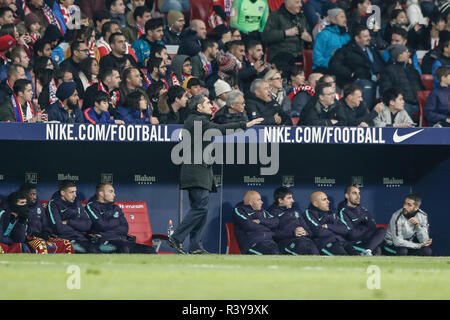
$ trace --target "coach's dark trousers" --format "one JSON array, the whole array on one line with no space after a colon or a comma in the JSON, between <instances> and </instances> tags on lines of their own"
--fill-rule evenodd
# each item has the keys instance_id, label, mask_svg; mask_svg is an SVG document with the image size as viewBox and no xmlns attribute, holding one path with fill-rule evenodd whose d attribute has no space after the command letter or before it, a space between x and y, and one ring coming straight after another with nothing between
<instances>
[{"instance_id":1,"label":"coach's dark trousers","mask_svg":"<svg viewBox=\"0 0 450 320\"><path fill-rule=\"evenodd\" d=\"M209 190L201 188L192 188L188 189L190 205L191 208L178 227L173 234L172 237L179 242L183 243L186 237L190 234L190 252L202 248L202 232L207 219L209 194Z\"/></svg>"}]
</instances>

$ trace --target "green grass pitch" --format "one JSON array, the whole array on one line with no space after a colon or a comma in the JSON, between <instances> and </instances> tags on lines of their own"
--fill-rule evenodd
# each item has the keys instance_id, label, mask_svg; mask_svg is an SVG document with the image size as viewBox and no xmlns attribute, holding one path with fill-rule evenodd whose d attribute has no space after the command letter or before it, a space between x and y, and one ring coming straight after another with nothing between
<instances>
[{"instance_id":1,"label":"green grass pitch","mask_svg":"<svg viewBox=\"0 0 450 320\"><path fill-rule=\"evenodd\" d=\"M199 299L217 300L226 299L285 299L289 300L306 299L450 299L450 257L346 257L213 255L202 256L194 255L52 255L9 254L0 256L0 299L180 299L194 300ZM376 284L373 274L367 273L368 266L378 266L380 271L379 278L380 289L368 289L367 283ZM66 284L73 285L76 273L68 273L72 265L79 266L80 289L69 289Z\"/></svg>"}]
</instances>

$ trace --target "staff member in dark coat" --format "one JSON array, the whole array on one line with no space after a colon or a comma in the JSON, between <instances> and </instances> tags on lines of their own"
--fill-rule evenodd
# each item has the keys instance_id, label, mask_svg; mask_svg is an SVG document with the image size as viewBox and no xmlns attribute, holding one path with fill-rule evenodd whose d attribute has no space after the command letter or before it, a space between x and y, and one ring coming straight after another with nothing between
<instances>
[{"instance_id":1,"label":"staff member in dark coat","mask_svg":"<svg viewBox=\"0 0 450 320\"><path fill-rule=\"evenodd\" d=\"M209 194L211 192L215 192L212 167L203 156L203 151L208 143L202 139L203 133L209 129L214 129L219 130L224 134L227 129L245 129L257 124L261 123L263 119L259 118L249 122L237 122L226 124L217 124L210 121L212 107L208 98L203 95L196 95L191 98L188 106L192 111L184 123L183 138L190 140L188 147L183 152L183 156L190 155L189 162L183 158L180 176L180 189L188 189L191 209L178 227L168 240L169 244L179 253L186 253L183 248L182 244L185 238L190 234L190 248L189 253L194 254L201 254L208 253L203 247L201 241L202 231L207 219ZM194 145L202 142L202 149ZM202 137L198 135L199 127L202 133ZM198 154L194 152L200 149ZM194 126L195 128L195 137L194 134Z\"/></svg>"}]
</instances>

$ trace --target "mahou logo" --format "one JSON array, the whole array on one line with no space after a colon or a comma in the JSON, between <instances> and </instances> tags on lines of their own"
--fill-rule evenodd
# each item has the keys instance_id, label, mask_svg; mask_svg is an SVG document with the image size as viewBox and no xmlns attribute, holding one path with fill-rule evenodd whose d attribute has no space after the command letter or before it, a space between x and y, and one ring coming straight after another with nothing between
<instances>
[{"instance_id":1,"label":"mahou logo","mask_svg":"<svg viewBox=\"0 0 450 320\"><path fill-rule=\"evenodd\" d=\"M79 176L68 174L62 174L58 173L57 176L57 180L60 181L79 181Z\"/></svg>"},{"instance_id":2,"label":"mahou logo","mask_svg":"<svg viewBox=\"0 0 450 320\"><path fill-rule=\"evenodd\" d=\"M113 184L113 174L111 173L101 173L101 181L102 183L106 183Z\"/></svg>"},{"instance_id":3,"label":"mahou logo","mask_svg":"<svg viewBox=\"0 0 450 320\"><path fill-rule=\"evenodd\" d=\"M246 184L249 186L260 186L265 182L265 178L264 177L260 177L252 176L253 177L248 176L244 176L243 179L245 184Z\"/></svg>"},{"instance_id":4,"label":"mahou logo","mask_svg":"<svg viewBox=\"0 0 450 320\"><path fill-rule=\"evenodd\" d=\"M134 181L138 184L146 184L146 185L155 183L156 181L156 177L154 176L148 176L144 174L145 175L137 174L135 175L134 176Z\"/></svg>"},{"instance_id":5,"label":"mahou logo","mask_svg":"<svg viewBox=\"0 0 450 320\"><path fill-rule=\"evenodd\" d=\"M404 183L404 179L391 177L383 177L383 184L387 187L401 187Z\"/></svg>"},{"instance_id":6,"label":"mahou logo","mask_svg":"<svg viewBox=\"0 0 450 320\"><path fill-rule=\"evenodd\" d=\"M331 187L335 185L336 184L336 180L334 178L320 177L314 177L314 183L319 187Z\"/></svg>"},{"instance_id":7,"label":"mahou logo","mask_svg":"<svg viewBox=\"0 0 450 320\"><path fill-rule=\"evenodd\" d=\"M282 186L289 188L290 187L294 186L294 175L284 175L286 176L282 176Z\"/></svg>"}]
</instances>

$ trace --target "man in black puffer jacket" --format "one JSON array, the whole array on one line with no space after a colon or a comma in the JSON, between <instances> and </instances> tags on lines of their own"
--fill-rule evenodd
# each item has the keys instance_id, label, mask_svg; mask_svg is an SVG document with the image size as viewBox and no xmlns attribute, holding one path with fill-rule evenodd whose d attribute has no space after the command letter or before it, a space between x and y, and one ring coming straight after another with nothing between
<instances>
[{"instance_id":1,"label":"man in black puffer jacket","mask_svg":"<svg viewBox=\"0 0 450 320\"><path fill-rule=\"evenodd\" d=\"M421 80L420 75L411 62L410 55L407 47L403 45L393 45L389 47L390 59L390 64L385 68L381 74L380 83L380 90L382 95L387 90L393 87L396 87L402 90L403 95L405 102L405 109L412 118L413 113L419 111L417 91L424 90L424 87Z\"/></svg>"},{"instance_id":2,"label":"man in black puffer jacket","mask_svg":"<svg viewBox=\"0 0 450 320\"><path fill-rule=\"evenodd\" d=\"M329 68L332 74L336 76L338 86L342 88L345 84L354 83L363 88L363 97L370 110L372 108L376 90L378 77L385 64L378 50L370 45L370 33L366 26L357 26L354 31L353 40L335 52L329 63Z\"/></svg>"}]
</instances>

